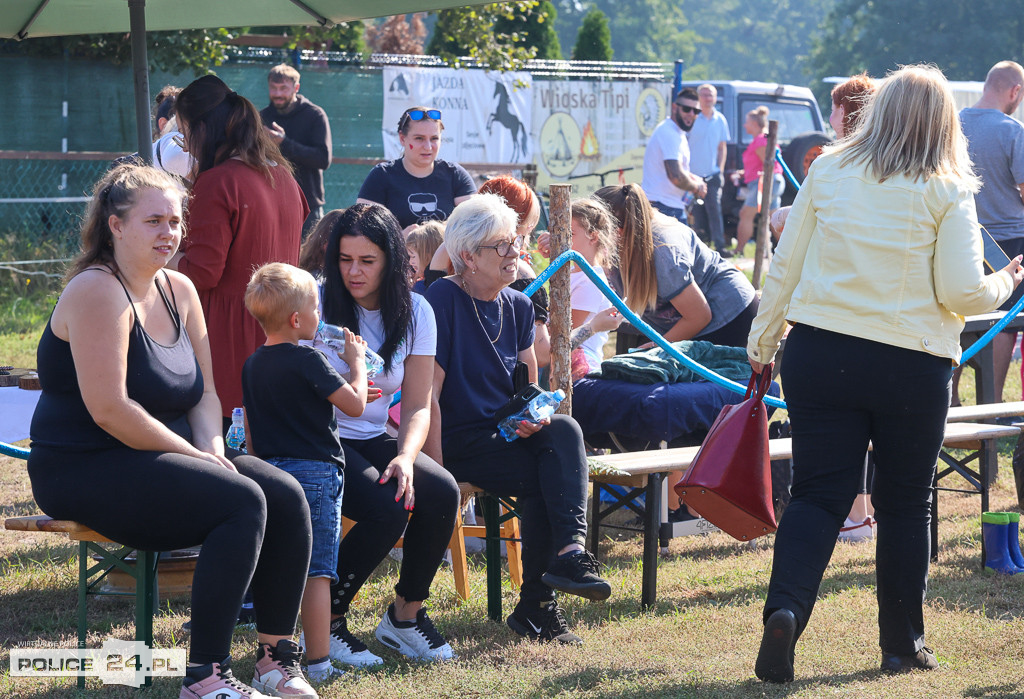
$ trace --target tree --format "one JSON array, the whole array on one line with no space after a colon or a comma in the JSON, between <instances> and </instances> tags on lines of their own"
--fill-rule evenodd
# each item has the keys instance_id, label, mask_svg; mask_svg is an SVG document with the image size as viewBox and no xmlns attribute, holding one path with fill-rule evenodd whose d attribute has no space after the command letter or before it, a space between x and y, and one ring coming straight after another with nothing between
<instances>
[{"instance_id":1,"label":"tree","mask_svg":"<svg viewBox=\"0 0 1024 699\"><path fill-rule=\"evenodd\" d=\"M502 19L511 20L532 10L540 3L536 0L517 0L512 2L496 3L480 6L462 7L439 11L433 34L427 48L427 52L438 56L449 65L460 66L460 57L470 57L496 70L519 70L527 60L534 58L537 52L537 46L525 46L525 37L518 32L509 34L497 31L496 24Z\"/></svg>"},{"instance_id":2,"label":"tree","mask_svg":"<svg viewBox=\"0 0 1024 699\"><path fill-rule=\"evenodd\" d=\"M609 19L612 49L617 60L664 62L680 59L690 60L694 52L699 38L681 9L683 4L675 0L594 0L589 7L602 10ZM684 3L688 8L696 3Z\"/></svg>"},{"instance_id":3,"label":"tree","mask_svg":"<svg viewBox=\"0 0 1024 699\"><path fill-rule=\"evenodd\" d=\"M189 71L196 75L206 74L211 68L222 64L227 59L226 42L235 33L226 29L207 30L156 31L147 33L147 55L151 70L161 70L173 73ZM48 57L60 57L66 53L75 58L104 60L117 65L131 62L131 48L128 34L115 33L29 39L19 42L8 40L0 41L0 50L9 54Z\"/></svg>"},{"instance_id":4,"label":"tree","mask_svg":"<svg viewBox=\"0 0 1024 699\"><path fill-rule=\"evenodd\" d=\"M578 33L576 43L572 53L572 59L577 60L604 61L611 61L613 54L611 43L611 35L607 16L601 10L594 8L585 17Z\"/></svg>"},{"instance_id":5,"label":"tree","mask_svg":"<svg viewBox=\"0 0 1024 699\"><path fill-rule=\"evenodd\" d=\"M559 39L555 27L557 12L549 0L542 0L527 12L514 14L513 18L503 17L499 18L494 27L496 32L508 35L518 34L521 38L523 46L536 48L535 58L556 60L563 59Z\"/></svg>"},{"instance_id":6,"label":"tree","mask_svg":"<svg viewBox=\"0 0 1024 699\"><path fill-rule=\"evenodd\" d=\"M423 55L424 41L427 31L423 21L425 13L413 13L411 22L406 19L406 15L396 15L386 18L381 24L367 28L366 33L366 38L370 48L375 52L381 53Z\"/></svg>"},{"instance_id":7,"label":"tree","mask_svg":"<svg viewBox=\"0 0 1024 699\"><path fill-rule=\"evenodd\" d=\"M348 22L342 22L327 28L318 25L306 26L296 26L287 28L286 33L291 39L285 46L290 49L299 48L319 48L323 50L331 50L343 52L364 54L368 51L364 39L365 27L362 21L356 20Z\"/></svg>"},{"instance_id":8,"label":"tree","mask_svg":"<svg viewBox=\"0 0 1024 699\"><path fill-rule=\"evenodd\" d=\"M989 68L1001 59L1020 62L1024 44L1024 17L1021 12L1021 3L1002 0L942 0L874 0L868 3L839 0L823 22L823 29L811 53L813 72L818 77L833 75L843 76L866 70L871 76L880 77L901 65L920 62L934 63L953 80L983 80Z\"/></svg>"}]
</instances>

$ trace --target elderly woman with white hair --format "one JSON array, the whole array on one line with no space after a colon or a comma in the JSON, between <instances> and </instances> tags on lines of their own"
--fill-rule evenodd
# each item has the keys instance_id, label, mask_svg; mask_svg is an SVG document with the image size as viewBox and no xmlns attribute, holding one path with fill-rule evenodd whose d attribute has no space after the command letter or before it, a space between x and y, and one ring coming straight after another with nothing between
<instances>
[{"instance_id":1,"label":"elderly woman with white hair","mask_svg":"<svg viewBox=\"0 0 1024 699\"><path fill-rule=\"evenodd\" d=\"M513 376L519 363L525 364L531 381L536 381L537 366L532 347L534 339L534 309L528 296L507 287L516 277L516 261L525 239L516 232L517 216L497 194L478 194L455 209L448 220L445 237L455 274L433 283L426 294L438 321L430 433L424 451L446 467L459 482L469 482L489 492L518 498L523 538L523 582L519 602L507 623L515 632L534 640L579 644L583 640L569 631L553 592L557 590L597 601L610 597L610 584L599 576L597 562L585 548L588 469L581 430L572 417L557 415L538 424L521 421L515 441L507 442L497 430L497 413L515 394Z\"/></svg>"}]
</instances>

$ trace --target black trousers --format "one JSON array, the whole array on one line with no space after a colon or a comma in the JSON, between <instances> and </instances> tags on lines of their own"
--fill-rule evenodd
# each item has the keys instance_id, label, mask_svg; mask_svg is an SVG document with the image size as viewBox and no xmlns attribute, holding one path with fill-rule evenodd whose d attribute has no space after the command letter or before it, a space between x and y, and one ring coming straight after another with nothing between
<instances>
[{"instance_id":1,"label":"black trousers","mask_svg":"<svg viewBox=\"0 0 1024 699\"><path fill-rule=\"evenodd\" d=\"M413 481L415 504L411 513L404 509L404 498L396 502L397 486L394 478L381 485L380 477L398 453L397 439L384 434L365 440L341 439L345 460L345 489L341 514L357 522L340 543L337 570L339 581L331 587L332 614L347 614L352 598L404 533L403 556L396 593L408 601L422 601L428 598L431 585L452 535L460 498L457 483L450 473L424 454L419 454L414 461Z\"/></svg>"},{"instance_id":2,"label":"black trousers","mask_svg":"<svg viewBox=\"0 0 1024 699\"><path fill-rule=\"evenodd\" d=\"M833 552L839 530L862 483L864 459L869 440L873 443L875 466L872 500L877 521L876 567L880 644L883 653L912 654L924 646L923 602L926 590L930 551L931 487L942 442L951 389L952 360L797 324L789 335L780 374L792 425L793 451L793 497L783 516L776 537L772 573L765 608L765 619L779 607L793 610L801 633L810 618L823 574Z\"/></svg>"},{"instance_id":3,"label":"black trousers","mask_svg":"<svg viewBox=\"0 0 1024 699\"><path fill-rule=\"evenodd\" d=\"M261 634L293 635L308 568L312 541L309 510L302 488L291 475L255 457L229 452L238 474L195 457L122 448L77 452L33 446L27 465L37 505L51 518L76 520L116 542L144 550L165 551L202 545L193 579L190 663L220 662L229 655L232 636L244 594L250 582Z\"/></svg>"},{"instance_id":4,"label":"black trousers","mask_svg":"<svg viewBox=\"0 0 1024 699\"><path fill-rule=\"evenodd\" d=\"M523 577L521 599L534 601L554 599L554 591L540 580L557 551L572 543L585 544L587 527L585 513L588 483L588 471L582 433L577 423L569 416L553 415L550 424L528 438L521 438L509 443L493 429L462 433L444 444L445 466L459 482L469 482L495 494L517 497L521 518Z\"/></svg>"}]
</instances>

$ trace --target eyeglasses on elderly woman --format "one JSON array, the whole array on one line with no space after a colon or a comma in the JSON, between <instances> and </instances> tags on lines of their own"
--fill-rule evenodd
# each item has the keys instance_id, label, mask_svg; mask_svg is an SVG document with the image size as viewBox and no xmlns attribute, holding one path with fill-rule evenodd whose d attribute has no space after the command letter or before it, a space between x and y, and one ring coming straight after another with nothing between
<instances>
[{"instance_id":1,"label":"eyeglasses on elderly woman","mask_svg":"<svg viewBox=\"0 0 1024 699\"><path fill-rule=\"evenodd\" d=\"M516 236L515 239L503 241L494 245L480 245L478 249L494 249L499 256L506 258L515 257L523 249L525 242L525 236Z\"/></svg>"}]
</instances>

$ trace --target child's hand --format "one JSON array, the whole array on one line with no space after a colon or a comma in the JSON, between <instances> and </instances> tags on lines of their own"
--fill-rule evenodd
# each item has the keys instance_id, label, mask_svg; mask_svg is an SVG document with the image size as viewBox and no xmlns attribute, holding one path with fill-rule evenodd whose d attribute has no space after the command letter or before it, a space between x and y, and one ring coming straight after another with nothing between
<instances>
[{"instance_id":1,"label":"child's hand","mask_svg":"<svg viewBox=\"0 0 1024 699\"><path fill-rule=\"evenodd\" d=\"M589 322L591 328L596 332L602 332L614 330L622 323L624 319L622 315L613 307L599 312Z\"/></svg>"},{"instance_id":2,"label":"child's hand","mask_svg":"<svg viewBox=\"0 0 1024 699\"><path fill-rule=\"evenodd\" d=\"M356 335L346 328L344 328L345 342L345 348L339 355L351 368L365 365L365 352L367 344L360 336Z\"/></svg>"}]
</instances>

